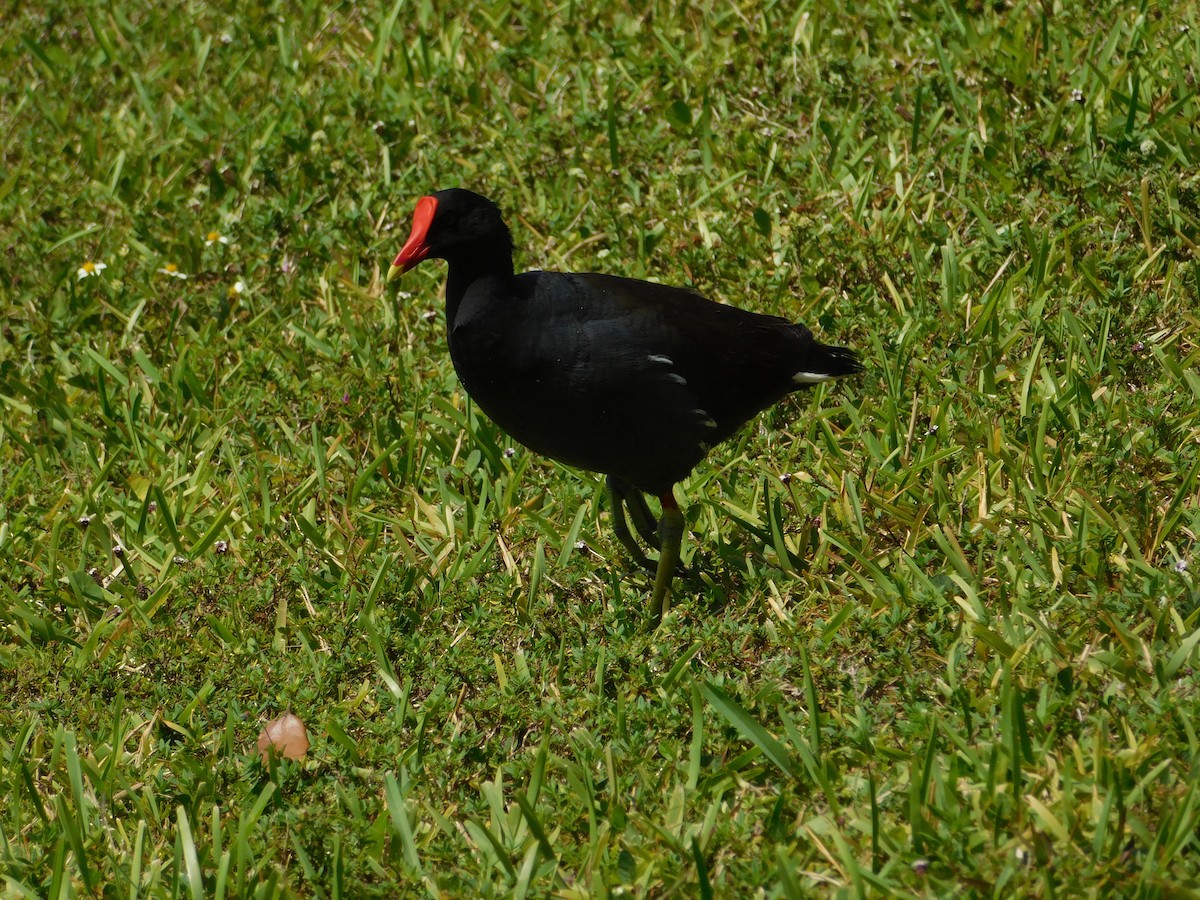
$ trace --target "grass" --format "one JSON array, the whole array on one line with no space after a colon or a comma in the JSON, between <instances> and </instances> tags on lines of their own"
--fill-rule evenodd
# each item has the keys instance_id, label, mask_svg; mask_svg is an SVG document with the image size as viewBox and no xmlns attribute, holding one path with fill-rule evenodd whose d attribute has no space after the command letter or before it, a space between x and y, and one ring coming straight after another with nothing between
<instances>
[{"instance_id":1,"label":"grass","mask_svg":"<svg viewBox=\"0 0 1200 900\"><path fill-rule=\"evenodd\" d=\"M1196 543L1200 522L1198 14L1191 3L756 3L652 4L640 15L610 4L435 3L121 6L52 3L14 10L0 28L0 284L0 667L0 869L10 896L1029 896L1184 896L1200 892ZM649 584L612 541L597 477L563 469L514 445L462 396L445 349L437 264L422 266L392 292L381 283L420 194L459 183L491 194L509 214L523 267L593 269L691 285L723 301L797 318L865 354L866 375L783 403L710 456L687 483L685 555L699 572L657 634L641 628ZM290 709L306 722L314 745L305 760L260 762L254 742L264 723Z\"/></svg>"}]
</instances>

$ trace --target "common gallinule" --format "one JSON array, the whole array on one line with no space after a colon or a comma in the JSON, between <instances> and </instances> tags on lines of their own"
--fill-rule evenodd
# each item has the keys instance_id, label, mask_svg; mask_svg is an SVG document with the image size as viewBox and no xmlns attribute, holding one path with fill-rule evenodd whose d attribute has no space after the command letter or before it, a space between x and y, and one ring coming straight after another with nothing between
<instances>
[{"instance_id":1,"label":"common gallinule","mask_svg":"<svg viewBox=\"0 0 1200 900\"><path fill-rule=\"evenodd\" d=\"M509 435L532 450L573 466L606 474L616 536L638 562L650 565L628 528L626 509L643 540L660 551L649 613L658 622L679 557L684 520L672 490L717 443L729 437L751 418L792 391L862 370L852 350L819 344L806 326L713 302L689 290L603 274L532 272L514 275L512 237L495 203L465 189L448 189L418 200L410 235L388 271L388 282L428 257L447 260L446 311L450 356L468 395ZM663 515L657 524L642 493L658 495Z\"/></svg>"}]
</instances>

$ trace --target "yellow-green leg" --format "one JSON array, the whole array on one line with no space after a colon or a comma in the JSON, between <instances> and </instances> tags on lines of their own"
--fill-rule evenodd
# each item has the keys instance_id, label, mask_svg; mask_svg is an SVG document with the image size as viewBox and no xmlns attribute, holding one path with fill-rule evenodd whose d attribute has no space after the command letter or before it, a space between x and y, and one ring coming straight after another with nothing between
<instances>
[{"instance_id":1,"label":"yellow-green leg","mask_svg":"<svg viewBox=\"0 0 1200 900\"><path fill-rule=\"evenodd\" d=\"M662 517L658 526L660 549L654 586L650 607L650 624L656 628L669 608L667 597L679 558L684 526L684 517L671 491L660 496L662 504Z\"/></svg>"}]
</instances>

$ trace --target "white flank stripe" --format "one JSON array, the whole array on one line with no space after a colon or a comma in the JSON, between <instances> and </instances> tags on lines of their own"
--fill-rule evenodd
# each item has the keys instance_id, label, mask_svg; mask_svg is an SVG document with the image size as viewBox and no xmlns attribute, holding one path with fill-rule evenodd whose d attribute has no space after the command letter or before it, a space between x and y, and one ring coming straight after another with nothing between
<instances>
[{"instance_id":1,"label":"white flank stripe","mask_svg":"<svg viewBox=\"0 0 1200 900\"><path fill-rule=\"evenodd\" d=\"M792 382L800 384L817 384L832 380L833 376L827 374L806 372L796 372L792 377Z\"/></svg>"},{"instance_id":2,"label":"white flank stripe","mask_svg":"<svg viewBox=\"0 0 1200 900\"><path fill-rule=\"evenodd\" d=\"M653 355L648 355L648 361L670 365L674 365L673 360L666 356L657 354Z\"/></svg>"}]
</instances>

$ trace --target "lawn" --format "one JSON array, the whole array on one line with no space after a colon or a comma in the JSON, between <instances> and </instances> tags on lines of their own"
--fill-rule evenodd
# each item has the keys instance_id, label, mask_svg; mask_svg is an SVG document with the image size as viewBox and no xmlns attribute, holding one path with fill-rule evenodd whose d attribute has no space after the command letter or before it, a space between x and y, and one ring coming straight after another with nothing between
<instances>
[{"instance_id":1,"label":"lawn","mask_svg":"<svg viewBox=\"0 0 1200 900\"><path fill-rule=\"evenodd\" d=\"M1200 14L1192 2L652 2L637 14L611 3L119 4L12 4L0 27L0 864L6 897L431 897L1180 896L1200 894L1200 598L1196 537L1200 529ZM656 632L645 627L651 581L613 540L601 478L536 457L503 435L462 393L446 351L439 262L383 284L420 195L458 184L490 195L507 213L521 268L593 270L691 286L718 300L807 322L822 340L858 349L865 374L789 398L711 454L682 487L690 579L677 580L671 613ZM258 757L259 731L288 710L306 722L312 747L301 760Z\"/></svg>"}]
</instances>

